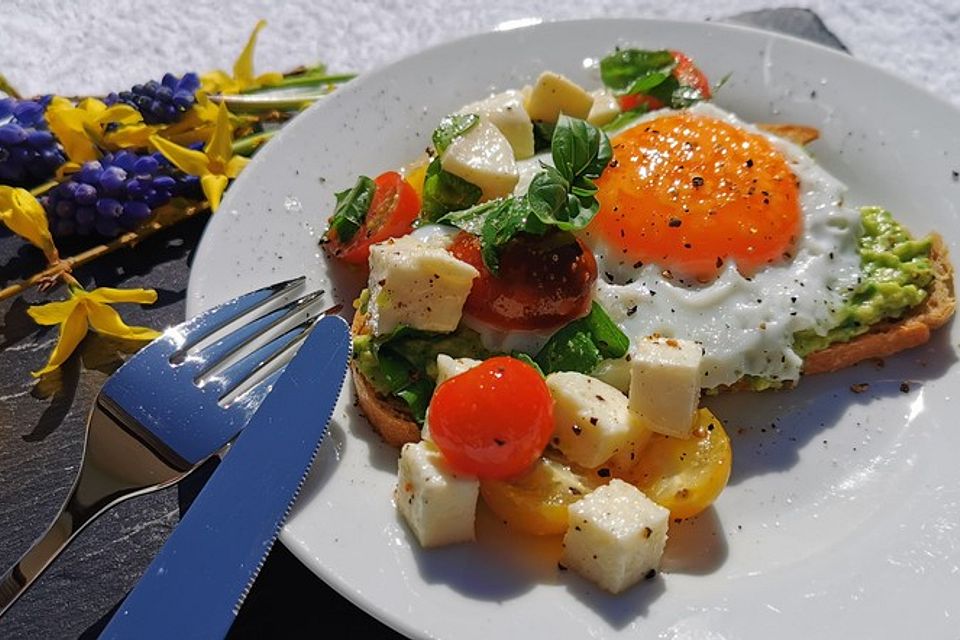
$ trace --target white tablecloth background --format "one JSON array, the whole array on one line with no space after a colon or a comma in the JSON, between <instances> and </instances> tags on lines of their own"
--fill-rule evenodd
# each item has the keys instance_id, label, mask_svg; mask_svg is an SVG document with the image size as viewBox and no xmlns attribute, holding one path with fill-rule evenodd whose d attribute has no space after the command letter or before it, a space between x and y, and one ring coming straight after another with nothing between
<instances>
[{"instance_id":1,"label":"white tablecloth background","mask_svg":"<svg viewBox=\"0 0 960 640\"><path fill-rule=\"evenodd\" d=\"M887 68L911 79L960 105L960 0L849 0L845 2L786 0L713 0L698 2L675 0L547 0L513 1L419 0L411 3L395 0L295 0L281 3L262 0L145 2L28 0L0 0L0 71L23 93L97 94L122 89L170 71L179 74L190 70L229 69L258 18L268 19L269 26L261 35L256 61L258 70L285 70L301 64L323 61L336 71L365 71L436 43L491 29L505 21L534 17L550 20L605 16L660 17L695 20L722 18L744 11L783 6L802 6L813 9L858 58Z\"/></svg>"}]
</instances>

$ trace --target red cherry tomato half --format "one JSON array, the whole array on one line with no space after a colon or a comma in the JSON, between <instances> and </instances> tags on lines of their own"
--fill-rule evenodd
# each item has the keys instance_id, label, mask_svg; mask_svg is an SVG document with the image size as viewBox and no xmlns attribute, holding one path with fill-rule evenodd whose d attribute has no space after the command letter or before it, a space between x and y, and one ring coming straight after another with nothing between
<instances>
[{"instance_id":1,"label":"red cherry tomato half","mask_svg":"<svg viewBox=\"0 0 960 640\"><path fill-rule=\"evenodd\" d=\"M431 437L454 470L486 479L502 479L517 475L530 467L542 454L554 429L553 401L543 378L532 366L510 357L498 356L447 380L437 387L431 401L428 418Z\"/></svg>"},{"instance_id":2,"label":"red cherry tomato half","mask_svg":"<svg viewBox=\"0 0 960 640\"><path fill-rule=\"evenodd\" d=\"M500 251L498 275L492 275L482 260L479 238L463 231L455 239L449 250L453 255L477 268L481 275L474 282L464 308L465 313L499 329L512 330L541 330L559 327L583 315L588 311L597 274L596 260L588 247L570 233L559 232L540 237L519 235Z\"/></svg>"},{"instance_id":3,"label":"red cherry tomato half","mask_svg":"<svg viewBox=\"0 0 960 640\"><path fill-rule=\"evenodd\" d=\"M706 77L690 58L680 51L672 50L671 52L676 62L672 74L678 81L680 85L691 87L698 90L705 99L709 99L712 95L710 85ZM666 106L660 99L646 94L631 94L620 96L618 100L621 111L629 111L643 106L652 111Z\"/></svg>"},{"instance_id":4,"label":"red cherry tomato half","mask_svg":"<svg viewBox=\"0 0 960 640\"><path fill-rule=\"evenodd\" d=\"M420 200L415 190L399 173L391 171L382 174L376 178L374 195L362 225L347 243L341 244L337 238L331 238L328 246L335 256L345 262L355 264L367 264L370 246L393 237L399 237L407 234L411 231L420 209Z\"/></svg>"}]
</instances>

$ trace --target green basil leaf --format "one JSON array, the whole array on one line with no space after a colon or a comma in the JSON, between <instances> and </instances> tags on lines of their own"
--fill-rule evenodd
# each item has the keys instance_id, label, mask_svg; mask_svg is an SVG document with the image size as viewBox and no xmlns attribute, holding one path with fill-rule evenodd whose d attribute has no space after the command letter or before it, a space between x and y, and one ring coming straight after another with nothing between
<instances>
[{"instance_id":1,"label":"green basil leaf","mask_svg":"<svg viewBox=\"0 0 960 640\"><path fill-rule=\"evenodd\" d=\"M586 374L590 374L602 359L600 352L587 330L583 328L579 321L575 321L555 333L537 355L535 361L545 375L559 371L575 371Z\"/></svg>"},{"instance_id":2,"label":"green basil leaf","mask_svg":"<svg viewBox=\"0 0 960 640\"><path fill-rule=\"evenodd\" d=\"M675 64L674 58L670 51L660 50L621 49L603 58L600 63L601 78L605 86L615 90L623 91L639 78L658 72L665 72L669 74Z\"/></svg>"},{"instance_id":3,"label":"green basil leaf","mask_svg":"<svg viewBox=\"0 0 960 640\"><path fill-rule=\"evenodd\" d=\"M432 140L438 156L442 154L456 138L465 134L478 124L480 119L477 114L453 114L447 116L442 119L439 126L434 131L432 135Z\"/></svg>"},{"instance_id":4,"label":"green basil leaf","mask_svg":"<svg viewBox=\"0 0 960 640\"><path fill-rule=\"evenodd\" d=\"M499 198L459 211L452 211L440 217L436 222L443 224L449 224L469 233L479 236L487 216L491 211L502 205L503 198Z\"/></svg>"},{"instance_id":5,"label":"green basil leaf","mask_svg":"<svg viewBox=\"0 0 960 640\"><path fill-rule=\"evenodd\" d=\"M705 100L705 97L700 89L694 87L679 85L673 92L671 97L670 106L675 109L679 109L686 108L698 102Z\"/></svg>"},{"instance_id":6,"label":"green basil leaf","mask_svg":"<svg viewBox=\"0 0 960 640\"><path fill-rule=\"evenodd\" d=\"M555 333L537 355L535 359L545 374L560 371L576 371L590 375L603 358L622 358L629 350L629 339L610 318L599 303L593 302L588 315L570 323Z\"/></svg>"},{"instance_id":7,"label":"green basil leaf","mask_svg":"<svg viewBox=\"0 0 960 640\"><path fill-rule=\"evenodd\" d=\"M376 351L379 372L381 373L386 384L391 393L395 393L400 390L408 386L414 379L414 375L415 371L407 360L388 349L381 348Z\"/></svg>"},{"instance_id":8,"label":"green basil leaf","mask_svg":"<svg viewBox=\"0 0 960 640\"><path fill-rule=\"evenodd\" d=\"M669 78L672 67L662 70L651 72L639 77L630 84L624 93L629 95L636 94L646 94L650 92Z\"/></svg>"},{"instance_id":9,"label":"green basil leaf","mask_svg":"<svg viewBox=\"0 0 960 640\"><path fill-rule=\"evenodd\" d=\"M524 230L529 212L529 208L525 198L508 198L501 201L499 205L491 209L485 219L480 233L481 247L481 254L487 268L495 275L499 272L499 249L520 232Z\"/></svg>"},{"instance_id":10,"label":"green basil leaf","mask_svg":"<svg viewBox=\"0 0 960 640\"><path fill-rule=\"evenodd\" d=\"M428 167L425 176L422 201L422 214L428 222L434 222L450 211L458 211L467 209L477 203L482 195L482 190L475 185L455 175L443 170L439 158L435 158Z\"/></svg>"},{"instance_id":11,"label":"green basil leaf","mask_svg":"<svg viewBox=\"0 0 960 640\"><path fill-rule=\"evenodd\" d=\"M584 318L585 324L601 354L605 358L620 358L626 355L630 345L629 339L613 321L600 304L594 301L592 304L590 313Z\"/></svg>"},{"instance_id":12,"label":"green basil leaf","mask_svg":"<svg viewBox=\"0 0 960 640\"><path fill-rule=\"evenodd\" d=\"M372 202L376 186L374 181L366 176L360 176L353 187L335 194L337 202L334 212L329 223L329 229L335 232L340 243L346 243L350 241L362 225Z\"/></svg>"},{"instance_id":13,"label":"green basil leaf","mask_svg":"<svg viewBox=\"0 0 960 640\"><path fill-rule=\"evenodd\" d=\"M565 179L571 183L582 177L593 179L598 178L612 157L612 150L608 138L601 130L585 121L561 115L554 133L552 148L552 157L556 168Z\"/></svg>"},{"instance_id":14,"label":"green basil leaf","mask_svg":"<svg viewBox=\"0 0 960 640\"><path fill-rule=\"evenodd\" d=\"M673 107L673 100L675 92L681 87L676 77L671 75L663 81L644 93L656 98L665 105Z\"/></svg>"},{"instance_id":15,"label":"green basil leaf","mask_svg":"<svg viewBox=\"0 0 960 640\"><path fill-rule=\"evenodd\" d=\"M533 367L541 376L541 377L545 377L544 372L532 357L526 353L518 351L513 351L510 356Z\"/></svg>"},{"instance_id":16,"label":"green basil leaf","mask_svg":"<svg viewBox=\"0 0 960 640\"><path fill-rule=\"evenodd\" d=\"M434 390L435 386L430 380L421 378L404 388L396 392L396 395L402 399L408 406L414 419L417 423L422 425L424 423L428 406Z\"/></svg>"},{"instance_id":17,"label":"green basil leaf","mask_svg":"<svg viewBox=\"0 0 960 640\"><path fill-rule=\"evenodd\" d=\"M633 123L640 117L646 114L649 110L646 105L641 105L640 107L618 114L613 120L602 127L601 130L608 133L622 129Z\"/></svg>"}]
</instances>

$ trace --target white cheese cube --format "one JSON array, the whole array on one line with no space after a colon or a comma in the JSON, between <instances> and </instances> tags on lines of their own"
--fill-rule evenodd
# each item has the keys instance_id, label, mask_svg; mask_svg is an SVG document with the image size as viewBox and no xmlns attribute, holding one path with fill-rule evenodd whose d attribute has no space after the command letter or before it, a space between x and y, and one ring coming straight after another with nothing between
<instances>
[{"instance_id":1,"label":"white cheese cube","mask_svg":"<svg viewBox=\"0 0 960 640\"><path fill-rule=\"evenodd\" d=\"M438 386L443 382L480 364L481 361L469 358L454 358L445 354L439 354L437 358L437 376L436 383Z\"/></svg>"},{"instance_id":2,"label":"white cheese cube","mask_svg":"<svg viewBox=\"0 0 960 640\"><path fill-rule=\"evenodd\" d=\"M606 88L602 88L591 92L593 99L593 103L586 119L591 124L598 127L602 127L616 118L620 113L620 109L618 101L612 92Z\"/></svg>"},{"instance_id":3,"label":"white cheese cube","mask_svg":"<svg viewBox=\"0 0 960 640\"><path fill-rule=\"evenodd\" d=\"M533 121L556 123L561 113L575 118L584 119L589 115L593 102L593 97L578 85L564 76L551 72L543 72L533 87L526 103L526 109L529 116Z\"/></svg>"},{"instance_id":4,"label":"white cheese cube","mask_svg":"<svg viewBox=\"0 0 960 640\"><path fill-rule=\"evenodd\" d=\"M402 325L428 331L449 332L455 330L462 315L462 309L471 288L473 280L480 274L473 266L456 258L435 243L422 242L413 236L404 236L371 246L369 259L370 273L368 284L370 295L368 306L368 322L374 335L383 335Z\"/></svg>"},{"instance_id":5,"label":"white cheese cube","mask_svg":"<svg viewBox=\"0 0 960 640\"><path fill-rule=\"evenodd\" d=\"M550 442L572 462L587 467L595 467L605 462L631 441L645 438L646 429L641 420L629 410L627 397L617 389L595 378L576 372L557 372L547 376L546 382L554 401L555 429Z\"/></svg>"},{"instance_id":6,"label":"white cheese cube","mask_svg":"<svg viewBox=\"0 0 960 640\"><path fill-rule=\"evenodd\" d=\"M563 550L560 562L612 593L619 593L643 578L650 577L658 570L667 538L669 510L653 502L634 486L615 478L608 485L598 488L568 508L569 526L563 540Z\"/></svg>"},{"instance_id":7,"label":"white cheese cube","mask_svg":"<svg viewBox=\"0 0 960 640\"><path fill-rule=\"evenodd\" d=\"M658 337L650 337L634 341L631 357L631 380L629 396L629 408L640 416L651 430L670 436L688 438L693 430L700 395L701 363L703 352L701 346L691 341Z\"/></svg>"},{"instance_id":8,"label":"white cheese cube","mask_svg":"<svg viewBox=\"0 0 960 640\"><path fill-rule=\"evenodd\" d=\"M507 138L489 121L481 118L477 125L464 134L454 139L441 156L441 168L475 185L482 190L482 201L490 200L510 194L519 179L512 146Z\"/></svg>"},{"instance_id":9,"label":"white cheese cube","mask_svg":"<svg viewBox=\"0 0 960 640\"><path fill-rule=\"evenodd\" d=\"M516 90L509 90L468 105L459 111L464 114L473 113L490 122L506 137L512 147L515 159L519 160L531 157L534 153L534 143L533 124L524 107L522 94Z\"/></svg>"},{"instance_id":10,"label":"white cheese cube","mask_svg":"<svg viewBox=\"0 0 960 640\"><path fill-rule=\"evenodd\" d=\"M407 443L402 447L398 467L398 484L395 491L396 506L424 548L475 540L475 516L479 485L475 477L458 475L449 469L440 451L430 442L421 441L416 443Z\"/></svg>"}]
</instances>

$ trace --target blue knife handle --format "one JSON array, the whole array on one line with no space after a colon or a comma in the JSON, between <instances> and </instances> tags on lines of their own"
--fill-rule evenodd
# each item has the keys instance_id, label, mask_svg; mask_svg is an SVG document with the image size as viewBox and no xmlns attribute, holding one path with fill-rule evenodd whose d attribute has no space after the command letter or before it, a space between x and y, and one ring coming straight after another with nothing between
<instances>
[{"instance_id":1,"label":"blue knife handle","mask_svg":"<svg viewBox=\"0 0 960 640\"><path fill-rule=\"evenodd\" d=\"M100 636L107 639L150 639L223 638L227 633L246 594L277 535L324 436L343 383L351 347L349 330L342 318L331 316L319 321L239 436L170 537Z\"/></svg>"}]
</instances>

